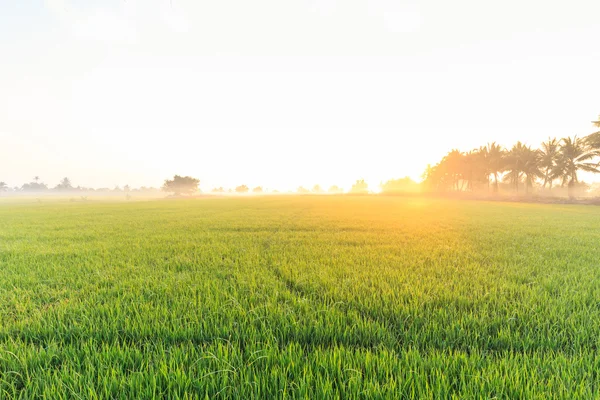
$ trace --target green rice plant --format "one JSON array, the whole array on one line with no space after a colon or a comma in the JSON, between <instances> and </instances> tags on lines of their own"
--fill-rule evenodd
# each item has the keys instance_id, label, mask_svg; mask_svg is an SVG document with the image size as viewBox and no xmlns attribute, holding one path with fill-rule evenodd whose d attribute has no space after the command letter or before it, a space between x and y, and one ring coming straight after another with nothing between
<instances>
[{"instance_id":1,"label":"green rice plant","mask_svg":"<svg viewBox=\"0 0 600 400\"><path fill-rule=\"evenodd\" d=\"M419 198L381 197L276 196L249 198L228 198L126 202L15 201L0 203L0 398L170 398L177 399L206 398L535 398L600 399L600 228L600 209L588 206L474 202Z\"/></svg>"}]
</instances>

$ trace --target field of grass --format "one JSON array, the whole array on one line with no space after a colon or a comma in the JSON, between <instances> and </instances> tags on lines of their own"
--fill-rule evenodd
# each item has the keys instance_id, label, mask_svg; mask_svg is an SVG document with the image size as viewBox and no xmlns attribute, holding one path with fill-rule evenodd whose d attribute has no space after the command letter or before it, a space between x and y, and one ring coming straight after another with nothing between
<instances>
[{"instance_id":1,"label":"field of grass","mask_svg":"<svg viewBox=\"0 0 600 400\"><path fill-rule=\"evenodd\" d=\"M587 206L474 202L416 198L367 197L287 197L203 199L116 203L86 202L0 202L0 398L24 397L69 398L444 398L600 398L600 208Z\"/></svg>"}]
</instances>

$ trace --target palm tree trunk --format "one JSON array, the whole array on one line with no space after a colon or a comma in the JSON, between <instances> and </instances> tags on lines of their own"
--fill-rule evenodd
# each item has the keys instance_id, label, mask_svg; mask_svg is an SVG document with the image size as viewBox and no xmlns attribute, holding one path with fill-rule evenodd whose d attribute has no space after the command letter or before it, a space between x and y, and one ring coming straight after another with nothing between
<instances>
[{"instance_id":1,"label":"palm tree trunk","mask_svg":"<svg viewBox=\"0 0 600 400\"><path fill-rule=\"evenodd\" d=\"M575 198L574 197L574 183L573 179L571 179L568 184L568 197L571 199Z\"/></svg>"},{"instance_id":2,"label":"palm tree trunk","mask_svg":"<svg viewBox=\"0 0 600 400\"><path fill-rule=\"evenodd\" d=\"M497 172L494 172L494 192L497 193L498 191L498 176Z\"/></svg>"}]
</instances>

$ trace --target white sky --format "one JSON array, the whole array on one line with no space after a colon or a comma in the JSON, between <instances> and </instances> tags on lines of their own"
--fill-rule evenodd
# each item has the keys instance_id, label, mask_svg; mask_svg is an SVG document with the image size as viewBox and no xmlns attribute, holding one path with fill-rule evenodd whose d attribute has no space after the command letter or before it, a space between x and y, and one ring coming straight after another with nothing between
<instances>
[{"instance_id":1,"label":"white sky","mask_svg":"<svg viewBox=\"0 0 600 400\"><path fill-rule=\"evenodd\" d=\"M384 180L406 176L419 177L427 164L436 162L452 147L468 150L494 140L508 147L519 139L535 146L549 136L585 135L593 131L590 121L600 113L600 54L598 50L600 1L508 0L402 1L382 0L146 0L13 0L0 2L0 180L18 186L38 175L53 187L65 175L76 185L99 187L119 185L160 186L164 179L175 174L198 176L205 191L215 186L233 187L243 184L283 190L333 184L348 187L360 177L374 186Z\"/></svg>"}]
</instances>

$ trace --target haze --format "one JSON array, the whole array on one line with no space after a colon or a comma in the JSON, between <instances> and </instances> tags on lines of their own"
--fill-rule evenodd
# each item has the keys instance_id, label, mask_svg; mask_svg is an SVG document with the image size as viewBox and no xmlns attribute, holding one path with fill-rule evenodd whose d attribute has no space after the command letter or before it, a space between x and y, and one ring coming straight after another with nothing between
<instances>
[{"instance_id":1,"label":"haze","mask_svg":"<svg viewBox=\"0 0 600 400\"><path fill-rule=\"evenodd\" d=\"M494 140L507 146L519 140L535 146L550 136L584 135L593 132L590 122L598 112L600 58L597 53L599 3L595 1L562 2L534 1L411 1L319 1L231 0L211 1L122 1L47 0L43 1L7 1L0 3L0 172L10 187L30 181L36 175L52 186L67 175L75 185L102 187L118 185L159 186L165 178L178 174L199 177L204 191L216 186L233 187L240 184L285 190L317 184L348 186L361 177L371 184L407 175L417 179L429 163L435 163L451 148L468 150Z\"/></svg>"}]
</instances>

